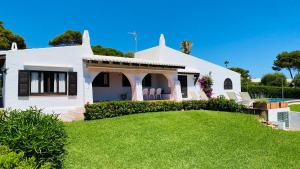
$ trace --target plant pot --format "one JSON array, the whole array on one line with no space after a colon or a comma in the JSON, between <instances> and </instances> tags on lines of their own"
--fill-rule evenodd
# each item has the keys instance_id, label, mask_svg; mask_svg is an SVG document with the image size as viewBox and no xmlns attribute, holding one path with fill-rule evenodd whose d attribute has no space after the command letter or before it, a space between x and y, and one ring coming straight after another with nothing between
<instances>
[{"instance_id":1,"label":"plant pot","mask_svg":"<svg viewBox=\"0 0 300 169\"><path fill-rule=\"evenodd\" d=\"M284 108L288 107L288 103L286 102L280 102L279 105L280 103L280 108Z\"/></svg>"},{"instance_id":2,"label":"plant pot","mask_svg":"<svg viewBox=\"0 0 300 169\"><path fill-rule=\"evenodd\" d=\"M260 103L256 102L258 103L253 103L253 107L257 109L265 110L270 109L275 109L280 108L280 106L279 102L265 103Z\"/></svg>"},{"instance_id":3,"label":"plant pot","mask_svg":"<svg viewBox=\"0 0 300 169\"><path fill-rule=\"evenodd\" d=\"M263 110L270 109L270 104L266 103L262 103L256 102L252 104L254 105L253 106L254 108Z\"/></svg>"},{"instance_id":4,"label":"plant pot","mask_svg":"<svg viewBox=\"0 0 300 169\"><path fill-rule=\"evenodd\" d=\"M267 104L270 104L270 109L275 109L280 108L280 103L278 102L274 102L270 103Z\"/></svg>"}]
</instances>

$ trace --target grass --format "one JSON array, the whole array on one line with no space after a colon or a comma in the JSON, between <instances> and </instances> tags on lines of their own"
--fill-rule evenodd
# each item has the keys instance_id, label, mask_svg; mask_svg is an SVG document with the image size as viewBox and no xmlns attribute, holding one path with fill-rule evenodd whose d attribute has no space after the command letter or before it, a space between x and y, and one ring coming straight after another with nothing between
<instances>
[{"instance_id":1,"label":"grass","mask_svg":"<svg viewBox=\"0 0 300 169\"><path fill-rule=\"evenodd\" d=\"M291 111L300 112L300 104L292 104L294 105L289 105Z\"/></svg>"},{"instance_id":2,"label":"grass","mask_svg":"<svg viewBox=\"0 0 300 169\"><path fill-rule=\"evenodd\" d=\"M69 136L69 143L67 147L68 154L63 167L69 169L128 168L239 168L299 168L300 164L300 132L290 132L272 129L259 123L256 116L236 113L232 113L208 111L190 111L182 112L168 112L139 114L107 119L91 121L83 121L66 124L66 129Z\"/></svg>"}]
</instances>

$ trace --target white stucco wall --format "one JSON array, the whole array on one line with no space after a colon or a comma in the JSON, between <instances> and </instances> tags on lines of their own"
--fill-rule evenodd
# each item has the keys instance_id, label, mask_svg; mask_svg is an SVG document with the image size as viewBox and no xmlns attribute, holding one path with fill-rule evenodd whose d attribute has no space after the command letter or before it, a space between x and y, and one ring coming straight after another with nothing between
<instances>
[{"instance_id":1,"label":"white stucco wall","mask_svg":"<svg viewBox=\"0 0 300 169\"><path fill-rule=\"evenodd\" d=\"M237 73L218 65L212 63L191 55L188 55L168 47L163 45L161 45L156 47L145 50L137 53L135 55L136 58L147 59L157 60L158 55L158 60L163 62L175 64L182 64L186 66L186 69L198 70L202 76L211 74L213 81L213 97L221 95L226 95L226 91L233 91L237 93L241 91L240 76L241 75ZM233 90L224 90L224 82L226 78L230 78L233 83ZM190 84L189 87L193 87Z\"/></svg>"},{"instance_id":2,"label":"white stucco wall","mask_svg":"<svg viewBox=\"0 0 300 169\"><path fill-rule=\"evenodd\" d=\"M26 109L30 106L36 106L40 108L44 109L44 112L49 113L53 112L58 113L65 111L67 109L79 107L83 107L85 103L84 101L83 78L83 67L82 58L86 55L92 54L91 48L84 46L72 46L68 47L60 47L46 48L34 49L16 50L6 51L6 64L7 72L5 76L4 91L4 107L7 108ZM18 97L18 70L33 70L56 71L72 71L77 72L77 96L73 96L63 95L59 96L55 95L47 96L36 96Z\"/></svg>"}]
</instances>

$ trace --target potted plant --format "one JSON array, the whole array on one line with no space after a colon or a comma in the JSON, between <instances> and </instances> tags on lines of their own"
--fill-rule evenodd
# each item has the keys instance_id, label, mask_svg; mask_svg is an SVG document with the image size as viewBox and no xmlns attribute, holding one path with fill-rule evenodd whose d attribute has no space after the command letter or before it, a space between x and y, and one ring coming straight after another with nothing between
<instances>
[{"instance_id":1,"label":"potted plant","mask_svg":"<svg viewBox=\"0 0 300 169\"><path fill-rule=\"evenodd\" d=\"M265 110L270 109L275 109L280 108L280 103L278 102L268 102L268 100L264 99L260 99L256 100L253 104L253 107L259 109Z\"/></svg>"},{"instance_id":2,"label":"potted plant","mask_svg":"<svg viewBox=\"0 0 300 169\"><path fill-rule=\"evenodd\" d=\"M279 102L271 102L269 103L270 105L270 109L275 109L280 108L280 106Z\"/></svg>"},{"instance_id":3,"label":"potted plant","mask_svg":"<svg viewBox=\"0 0 300 169\"><path fill-rule=\"evenodd\" d=\"M281 102L279 103L280 107L280 108L284 108L288 107L288 103L286 102Z\"/></svg>"},{"instance_id":4,"label":"potted plant","mask_svg":"<svg viewBox=\"0 0 300 169\"><path fill-rule=\"evenodd\" d=\"M262 109L263 110L270 109L270 104L267 103L269 102L265 99L258 99L253 103L253 107L257 109Z\"/></svg>"}]
</instances>

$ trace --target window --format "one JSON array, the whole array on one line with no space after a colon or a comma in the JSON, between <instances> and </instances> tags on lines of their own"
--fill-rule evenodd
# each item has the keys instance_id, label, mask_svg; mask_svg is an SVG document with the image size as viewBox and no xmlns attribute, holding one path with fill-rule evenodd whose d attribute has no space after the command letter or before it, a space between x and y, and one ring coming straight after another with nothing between
<instances>
[{"instance_id":1,"label":"window","mask_svg":"<svg viewBox=\"0 0 300 169\"><path fill-rule=\"evenodd\" d=\"M187 91L188 93L187 88L187 76L185 75L178 75L178 81L180 81L181 87L182 98L187 98L188 96L188 95Z\"/></svg>"},{"instance_id":2,"label":"window","mask_svg":"<svg viewBox=\"0 0 300 169\"><path fill-rule=\"evenodd\" d=\"M31 71L30 74L30 93L31 95L38 94L66 94L67 92L67 73L65 72L59 72L41 71Z\"/></svg>"},{"instance_id":3,"label":"window","mask_svg":"<svg viewBox=\"0 0 300 169\"><path fill-rule=\"evenodd\" d=\"M147 74L142 81L142 86L147 87L151 87L152 85L152 78L151 74Z\"/></svg>"},{"instance_id":4,"label":"window","mask_svg":"<svg viewBox=\"0 0 300 169\"><path fill-rule=\"evenodd\" d=\"M131 86L129 81L127 77L123 74L122 75L122 86L125 87L130 87Z\"/></svg>"},{"instance_id":5,"label":"window","mask_svg":"<svg viewBox=\"0 0 300 169\"><path fill-rule=\"evenodd\" d=\"M225 78L224 84L224 88L225 90L229 90L233 89L232 80L228 78L226 80Z\"/></svg>"},{"instance_id":6,"label":"window","mask_svg":"<svg viewBox=\"0 0 300 169\"><path fill-rule=\"evenodd\" d=\"M109 73L101 72L103 73L99 73L95 78L92 84L93 87L109 87Z\"/></svg>"}]
</instances>

